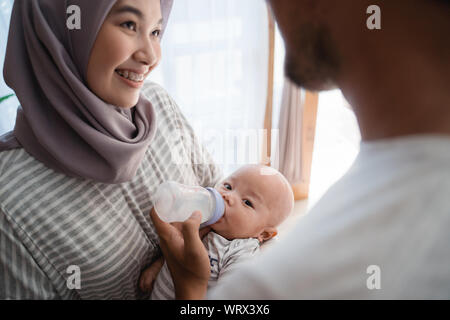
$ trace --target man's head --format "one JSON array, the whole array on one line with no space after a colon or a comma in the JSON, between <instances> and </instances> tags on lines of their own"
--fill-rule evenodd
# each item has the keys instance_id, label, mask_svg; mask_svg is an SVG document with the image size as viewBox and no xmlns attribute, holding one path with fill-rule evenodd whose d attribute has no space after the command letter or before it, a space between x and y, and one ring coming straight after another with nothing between
<instances>
[{"instance_id":1,"label":"man's head","mask_svg":"<svg viewBox=\"0 0 450 320\"><path fill-rule=\"evenodd\" d=\"M221 182L217 189L222 196L225 202L225 212L223 217L216 223L211 226L214 231L219 234L228 239L245 238L256 238L261 242L268 240L277 234L277 226L286 219L292 210L294 201L293 194L291 187L287 180L276 170L265 166L257 165L249 165L241 168Z\"/></svg>"},{"instance_id":2,"label":"man's head","mask_svg":"<svg viewBox=\"0 0 450 320\"><path fill-rule=\"evenodd\" d=\"M448 15L450 0L342 0L338 1L322 0L268 0L271 6L281 32L285 41L286 53L285 73L296 84L307 89L316 91L332 89L340 85L340 79L343 71L347 72L353 63L358 64L358 72L371 72L361 67L371 63L371 53L377 55L382 48L384 55L388 55L393 48L392 44L402 45L406 40L419 39L419 35L414 28L420 31L430 17L430 13L440 14L444 19L442 11L446 9ZM378 5L381 9L382 29L374 31L367 28L367 8L372 5ZM433 23L438 24L433 15ZM440 30L441 34L445 34L444 30Z\"/></svg>"}]
</instances>

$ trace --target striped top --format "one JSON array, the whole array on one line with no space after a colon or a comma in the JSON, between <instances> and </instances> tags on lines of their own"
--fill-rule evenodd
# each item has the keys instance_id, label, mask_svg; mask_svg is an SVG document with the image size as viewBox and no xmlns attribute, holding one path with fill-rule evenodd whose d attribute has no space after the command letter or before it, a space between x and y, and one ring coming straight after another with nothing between
<instances>
[{"instance_id":1,"label":"striped top","mask_svg":"<svg viewBox=\"0 0 450 320\"><path fill-rule=\"evenodd\" d=\"M253 238L228 240L214 232L210 232L204 237L202 241L208 252L211 269L211 273L208 285L208 289L215 287L219 281L240 263L250 258L259 252L260 245L258 240ZM166 262L164 264L156 279L151 296L151 300L171 300L175 299L175 288Z\"/></svg>"},{"instance_id":2,"label":"striped top","mask_svg":"<svg viewBox=\"0 0 450 320\"><path fill-rule=\"evenodd\" d=\"M142 92L152 103L155 109L157 129L155 136L133 180L129 182L118 184L106 184L78 178L72 178L54 171L32 157L23 148L0 152L0 299L136 299L149 298L139 291L138 282L141 271L153 262L160 254L158 239L149 216L152 205L151 196L162 181L171 180L190 185L213 186L221 179L221 170L213 164L210 156L197 140L192 129L175 103L161 87L152 83L146 83Z\"/></svg>"}]
</instances>

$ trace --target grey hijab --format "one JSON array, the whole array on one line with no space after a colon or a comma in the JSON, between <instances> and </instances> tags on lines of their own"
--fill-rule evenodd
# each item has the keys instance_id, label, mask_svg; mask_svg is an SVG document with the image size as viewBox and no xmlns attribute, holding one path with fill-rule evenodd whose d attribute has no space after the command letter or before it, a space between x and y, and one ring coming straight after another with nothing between
<instances>
[{"instance_id":1,"label":"grey hijab","mask_svg":"<svg viewBox=\"0 0 450 320\"><path fill-rule=\"evenodd\" d=\"M0 137L0 151L23 147L27 152L50 168L67 175L107 183L117 183L129 181L133 178L155 133L156 121L152 104L141 95L136 106L130 109L122 109L106 103L95 95L86 85L87 67L90 53L102 24L116 0L16 0L13 8L4 67L5 83L14 90L21 104L18 109L14 130ZM71 5L78 5L81 11L81 30L70 30L66 27L67 9ZM161 0L161 6L165 29L173 0Z\"/></svg>"}]
</instances>

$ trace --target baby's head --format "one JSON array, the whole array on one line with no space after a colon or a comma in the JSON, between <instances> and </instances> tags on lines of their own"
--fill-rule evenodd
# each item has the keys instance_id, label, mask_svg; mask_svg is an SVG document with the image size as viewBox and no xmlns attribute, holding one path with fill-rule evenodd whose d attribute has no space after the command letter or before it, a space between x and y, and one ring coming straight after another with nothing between
<instances>
[{"instance_id":1,"label":"baby's head","mask_svg":"<svg viewBox=\"0 0 450 320\"><path fill-rule=\"evenodd\" d=\"M277 234L277 226L286 219L292 210L294 201L293 193L290 184L283 175L276 170L267 166L257 165L247 165L234 172L233 174L223 180L216 188L223 198L225 202L225 212L223 217L216 223L211 226L214 231L224 237L230 240L240 238L256 238L261 242L271 239Z\"/></svg>"}]
</instances>

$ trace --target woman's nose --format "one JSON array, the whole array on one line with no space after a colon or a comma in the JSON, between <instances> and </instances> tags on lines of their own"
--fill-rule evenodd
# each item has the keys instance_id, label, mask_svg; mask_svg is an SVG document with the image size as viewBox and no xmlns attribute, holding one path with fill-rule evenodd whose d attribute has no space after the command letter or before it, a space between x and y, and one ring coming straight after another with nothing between
<instances>
[{"instance_id":1,"label":"woman's nose","mask_svg":"<svg viewBox=\"0 0 450 320\"><path fill-rule=\"evenodd\" d=\"M146 42L135 54L135 59L139 62L143 64L148 65L150 69L152 69L158 64L159 60L159 53L160 51L158 47L160 43L154 43L154 41L150 39L145 41Z\"/></svg>"}]
</instances>

